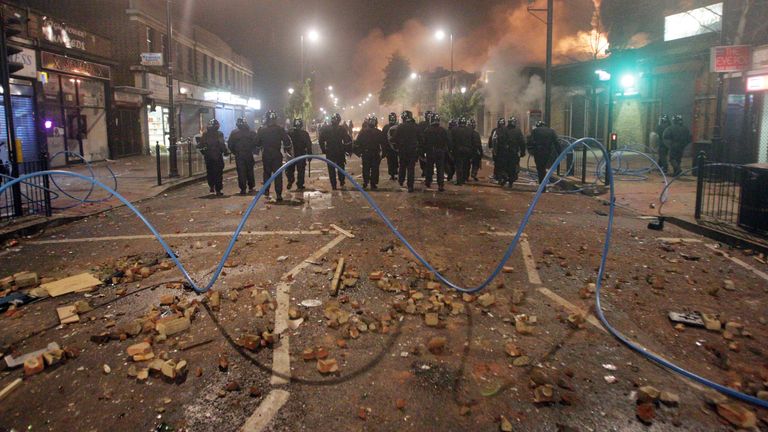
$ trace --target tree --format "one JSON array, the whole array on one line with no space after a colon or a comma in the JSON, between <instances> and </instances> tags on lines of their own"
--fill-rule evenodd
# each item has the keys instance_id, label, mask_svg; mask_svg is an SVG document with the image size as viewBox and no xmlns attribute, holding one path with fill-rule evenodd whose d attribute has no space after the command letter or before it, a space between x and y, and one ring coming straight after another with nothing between
<instances>
[{"instance_id":1,"label":"tree","mask_svg":"<svg viewBox=\"0 0 768 432\"><path fill-rule=\"evenodd\" d=\"M311 79L307 79L302 86L289 97L288 104L285 110L285 114L288 119L301 118L306 123L311 118L313 113L312 92L312 83Z\"/></svg>"},{"instance_id":2,"label":"tree","mask_svg":"<svg viewBox=\"0 0 768 432\"><path fill-rule=\"evenodd\" d=\"M439 110L441 117L446 120L453 119L457 119L463 116L468 118L475 117L482 107L483 101L483 97L481 92L477 87L472 87L464 93L457 93L450 95L444 95Z\"/></svg>"},{"instance_id":3,"label":"tree","mask_svg":"<svg viewBox=\"0 0 768 432\"><path fill-rule=\"evenodd\" d=\"M384 78L382 87L379 93L379 101L380 105L392 105L398 102L404 103L407 96L407 92L405 84L410 76L411 69L409 60L403 56L400 52L395 52L389 59L387 66L384 69Z\"/></svg>"}]
</instances>

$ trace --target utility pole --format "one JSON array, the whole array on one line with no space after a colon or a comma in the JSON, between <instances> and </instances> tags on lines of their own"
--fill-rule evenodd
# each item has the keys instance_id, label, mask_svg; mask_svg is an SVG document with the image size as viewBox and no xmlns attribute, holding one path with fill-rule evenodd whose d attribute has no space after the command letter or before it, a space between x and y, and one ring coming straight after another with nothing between
<instances>
[{"instance_id":1,"label":"utility pole","mask_svg":"<svg viewBox=\"0 0 768 432\"><path fill-rule=\"evenodd\" d=\"M545 9L531 7L536 4L536 0L528 0L528 6L527 11L540 21L545 23L547 27L546 54L545 81L544 121L549 127L551 118L552 68L552 55L553 33L553 16L554 0L547 0L547 8ZM535 12L546 12L546 21L542 20Z\"/></svg>"},{"instance_id":2,"label":"utility pole","mask_svg":"<svg viewBox=\"0 0 768 432\"><path fill-rule=\"evenodd\" d=\"M174 101L173 70L172 59L173 32L172 27L172 0L166 0L167 30L166 57L168 94L169 102L168 120L169 124L169 177L178 177L177 141L176 132L176 123Z\"/></svg>"},{"instance_id":3,"label":"utility pole","mask_svg":"<svg viewBox=\"0 0 768 432\"><path fill-rule=\"evenodd\" d=\"M450 36L450 67L449 90L449 95L452 95L453 91L454 81L454 41L453 34L451 31Z\"/></svg>"},{"instance_id":4,"label":"utility pole","mask_svg":"<svg viewBox=\"0 0 768 432\"><path fill-rule=\"evenodd\" d=\"M722 115L725 73L718 73L716 95L716 103L712 142L712 148L711 155L707 155L709 159L721 162L725 160L722 135ZM727 40L725 28L726 24L725 15L727 7L724 7L721 19L721 28L720 32L719 45L723 46L727 44Z\"/></svg>"},{"instance_id":5,"label":"utility pole","mask_svg":"<svg viewBox=\"0 0 768 432\"><path fill-rule=\"evenodd\" d=\"M549 127L551 124L551 113L552 73L552 54L553 32L553 12L554 0L548 0L547 9L547 30L546 53L545 87L545 96L544 121Z\"/></svg>"}]
</instances>

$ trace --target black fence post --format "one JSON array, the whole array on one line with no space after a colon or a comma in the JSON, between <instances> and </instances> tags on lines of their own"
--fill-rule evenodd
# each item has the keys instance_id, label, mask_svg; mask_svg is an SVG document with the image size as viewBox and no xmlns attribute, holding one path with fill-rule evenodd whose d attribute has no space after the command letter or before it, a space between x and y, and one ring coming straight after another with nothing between
<instances>
[{"instance_id":1,"label":"black fence post","mask_svg":"<svg viewBox=\"0 0 768 432\"><path fill-rule=\"evenodd\" d=\"M42 179L44 188L43 190L44 202L44 207L46 216L48 217L52 216L51 201L49 175L44 175ZM48 153L43 151L40 155L41 159L41 167L43 171L47 171L49 168Z\"/></svg>"},{"instance_id":2,"label":"black fence post","mask_svg":"<svg viewBox=\"0 0 768 432\"><path fill-rule=\"evenodd\" d=\"M584 184L586 183L586 179L587 159L587 146L586 144L582 144L582 152L581 171L582 169L581 176L581 183Z\"/></svg>"},{"instance_id":3,"label":"black fence post","mask_svg":"<svg viewBox=\"0 0 768 432\"><path fill-rule=\"evenodd\" d=\"M192 177L193 173L193 165L192 161L193 153L192 139L188 139L187 142L187 150L188 172L188 177Z\"/></svg>"},{"instance_id":4,"label":"black fence post","mask_svg":"<svg viewBox=\"0 0 768 432\"><path fill-rule=\"evenodd\" d=\"M156 148L155 146L156 154L156 159L157 181L157 185L160 186L162 185L162 181L160 151L160 146L159 142L156 142Z\"/></svg>"},{"instance_id":5,"label":"black fence post","mask_svg":"<svg viewBox=\"0 0 768 432\"><path fill-rule=\"evenodd\" d=\"M700 151L697 155L696 164L697 185L696 188L695 211L695 219L700 219L702 209L704 177L704 169L706 162L706 155L704 151Z\"/></svg>"}]
</instances>

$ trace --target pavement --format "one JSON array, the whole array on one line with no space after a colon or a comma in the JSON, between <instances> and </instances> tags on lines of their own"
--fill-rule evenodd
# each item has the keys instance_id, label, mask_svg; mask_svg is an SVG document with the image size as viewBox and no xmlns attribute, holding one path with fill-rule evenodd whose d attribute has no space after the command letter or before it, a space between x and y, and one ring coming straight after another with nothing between
<instances>
[{"instance_id":1,"label":"pavement","mask_svg":"<svg viewBox=\"0 0 768 432\"><path fill-rule=\"evenodd\" d=\"M204 180L206 175L203 173L174 178L163 177L161 186L157 184L157 176L156 157L148 155L141 155L112 160L94 162L89 165L79 164L55 169L68 171L95 178L116 190L132 203L138 202L161 194L173 189ZM59 192L52 201L53 213L51 217L26 217L0 227L0 238L12 237L16 232L34 231L43 227L68 222L100 213L124 205L119 200L110 197L107 192L98 187L93 187L92 183L72 177L62 176L52 176L52 189ZM234 170L234 162L226 159L225 172ZM93 202L83 204L79 199L86 199Z\"/></svg>"},{"instance_id":2,"label":"pavement","mask_svg":"<svg viewBox=\"0 0 768 432\"><path fill-rule=\"evenodd\" d=\"M28 304L0 318L0 352L28 353L55 341L71 353L67 360L25 377L19 368L0 371L0 390L17 378L24 380L0 402L0 429L63 430L149 430L164 425L187 431L491 431L496 430L545 431L720 431L768 428L767 411L727 400L640 357L607 334L594 315L593 283L605 232L607 208L602 202L580 194L547 193L541 200L520 245L497 279L477 295L464 296L437 282L388 229L359 192L349 189L331 192L325 168L314 162L307 190L285 192L286 201L258 203L211 293L200 296L182 286L182 272L168 264L164 251L126 207L118 208L21 240L0 252L0 278L27 269L50 281L84 272L115 277L110 284L88 293L73 293ZM768 390L768 319L764 305L768 289L768 268L763 257L727 247L674 226L652 232L634 210L618 208L602 300L608 320L631 339L704 377L763 398ZM417 182L416 193L408 193L384 176L373 197L399 230L442 273L462 286L477 286L498 263L531 201L533 184L525 178L505 190L488 182L486 166L477 182L440 193ZM237 196L233 177L227 176L224 198L212 197L203 184L172 190L139 203L140 209L161 232L195 282L206 285L253 196ZM670 322L668 312L705 312L712 330ZM88 301L76 323L60 325L56 308ZM188 328L166 336L156 326L184 313L192 318ZM146 340L153 359L128 355L129 346ZM359 160L353 157L348 169L359 178ZM330 290L342 260L337 293Z\"/></svg>"}]
</instances>

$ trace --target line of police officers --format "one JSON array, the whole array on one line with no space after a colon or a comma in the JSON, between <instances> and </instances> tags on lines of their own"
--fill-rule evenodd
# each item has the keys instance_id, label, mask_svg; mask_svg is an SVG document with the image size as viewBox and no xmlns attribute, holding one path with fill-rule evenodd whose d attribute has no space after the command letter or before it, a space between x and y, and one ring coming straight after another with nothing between
<instances>
[{"instance_id":1,"label":"line of police officers","mask_svg":"<svg viewBox=\"0 0 768 432\"><path fill-rule=\"evenodd\" d=\"M341 116L337 113L332 116L330 124L320 129L319 146L325 157L342 169L346 168L346 156L357 155L362 158L363 188L378 189L380 164L382 159L387 158L387 172L391 180L396 180L410 192L414 191L416 161L420 162L421 174L428 189L436 179L439 191L443 191L445 178L449 181L456 175L456 185L464 185L471 176L476 182L483 155L481 139L474 120L464 117L448 122L448 129L442 128L439 113L426 112L423 121L417 124L411 111L402 112L400 124L395 113L389 113L387 126L379 130L376 116L366 119L358 136L353 140L349 128L341 122ZM287 132L277 122L277 113L269 110L265 117L265 125L254 132L248 126L245 118L239 118L226 144L218 120L211 120L198 145L198 149L204 155L210 192L222 196L222 186L224 159L231 152L235 157L240 194L253 193L255 188L254 167L254 154L262 153L264 183L282 166L285 154L289 159L312 153L312 143L301 119L295 119L291 130ZM546 173L553 152L559 151L557 133L540 121L526 141L515 117L510 117L508 121L501 117L487 142L494 159L494 179L501 185L511 185L518 179L520 158L526 155L526 145L534 157L540 182ZM301 161L286 169L289 190L295 182L299 190L304 190L307 161ZM328 163L329 179L333 190L346 183L342 172ZM276 200L282 202L282 175L276 177L274 184Z\"/></svg>"}]
</instances>

